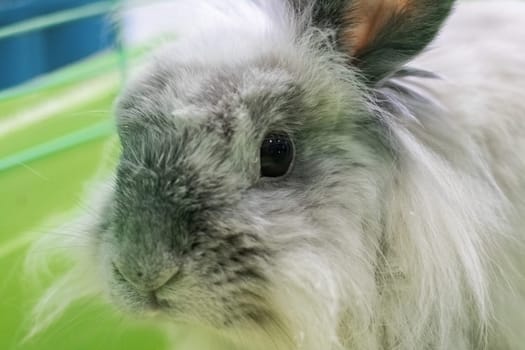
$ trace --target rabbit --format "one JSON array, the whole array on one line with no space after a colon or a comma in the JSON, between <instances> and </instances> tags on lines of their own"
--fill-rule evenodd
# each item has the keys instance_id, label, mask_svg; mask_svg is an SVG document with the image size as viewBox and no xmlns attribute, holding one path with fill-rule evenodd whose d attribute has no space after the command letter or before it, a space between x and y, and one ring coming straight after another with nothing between
<instances>
[{"instance_id":1,"label":"rabbit","mask_svg":"<svg viewBox=\"0 0 525 350\"><path fill-rule=\"evenodd\" d=\"M91 190L90 208L70 230L76 234L67 251L74 263L35 308L36 327L44 327L77 298L101 294L121 312L143 319L154 319L172 335L180 324L209 331L243 349L322 350L524 350L525 294L523 243L525 222L525 59L525 5L515 0L482 3L445 0L201 0L193 2L172 2L177 38L154 56L123 91L116 104L115 114L121 154L112 178Z\"/></svg>"}]
</instances>

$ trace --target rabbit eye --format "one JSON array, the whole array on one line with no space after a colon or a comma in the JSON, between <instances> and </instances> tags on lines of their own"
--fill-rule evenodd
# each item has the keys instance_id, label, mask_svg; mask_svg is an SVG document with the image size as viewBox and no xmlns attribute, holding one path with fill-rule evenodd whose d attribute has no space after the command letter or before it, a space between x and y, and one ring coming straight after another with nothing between
<instances>
[{"instance_id":1,"label":"rabbit eye","mask_svg":"<svg viewBox=\"0 0 525 350\"><path fill-rule=\"evenodd\" d=\"M261 177L270 177L274 178L286 175L290 170L294 157L294 145L288 135L280 133L271 133L266 136L260 148L261 170Z\"/></svg>"}]
</instances>

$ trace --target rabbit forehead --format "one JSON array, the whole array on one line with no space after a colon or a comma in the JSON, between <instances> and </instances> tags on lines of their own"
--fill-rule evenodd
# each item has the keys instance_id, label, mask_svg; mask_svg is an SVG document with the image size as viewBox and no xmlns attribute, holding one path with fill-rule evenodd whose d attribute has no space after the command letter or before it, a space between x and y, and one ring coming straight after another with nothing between
<instances>
[{"instance_id":1,"label":"rabbit forehead","mask_svg":"<svg viewBox=\"0 0 525 350\"><path fill-rule=\"evenodd\" d=\"M176 180L185 183L186 188L194 188L193 193L204 191L208 184L213 183L215 191L206 190L208 200L214 195L210 192L226 192L246 186L257 178L259 170L257 161L260 143L267 132L274 130L294 129L303 115L303 90L286 70L279 68L251 68L232 67L219 70L184 69L174 75L180 78L174 80L167 74L151 75L149 80L143 81L125 96L119 103L118 123L123 149L121 177L134 177L139 183L122 181L128 188L142 183L141 178L159 177L162 182L172 183ZM183 89L185 79L191 79L191 89Z\"/></svg>"},{"instance_id":2,"label":"rabbit forehead","mask_svg":"<svg viewBox=\"0 0 525 350\"><path fill-rule=\"evenodd\" d=\"M209 131L217 130L229 139L236 127L238 131L249 130L254 127L263 132L273 124L288 121L296 124L333 123L332 117L341 115L343 109L351 111L362 107L362 92L350 71L343 72L338 64L334 62L310 60L307 54L299 58L295 55L266 54L256 59L242 63L214 64L167 64L163 61L150 67L127 90L121 97L117 106L117 120L120 131L135 129L141 131L157 128L179 132L189 128L208 126ZM222 128L212 128L222 121Z\"/></svg>"},{"instance_id":3,"label":"rabbit forehead","mask_svg":"<svg viewBox=\"0 0 525 350\"><path fill-rule=\"evenodd\" d=\"M246 144L255 140L261 140L265 133L273 129L280 129L285 131L300 123L304 116L299 112L305 110L305 88L293 74L275 64L275 59L268 58L255 65L210 67L192 67L184 66L165 70L161 67L157 67L149 72L144 79L139 81L121 97L117 110L117 123L124 149L128 147L166 148L162 145L179 148L174 155L205 151L209 144L214 149L226 150L235 152L237 148L245 148Z\"/></svg>"}]
</instances>

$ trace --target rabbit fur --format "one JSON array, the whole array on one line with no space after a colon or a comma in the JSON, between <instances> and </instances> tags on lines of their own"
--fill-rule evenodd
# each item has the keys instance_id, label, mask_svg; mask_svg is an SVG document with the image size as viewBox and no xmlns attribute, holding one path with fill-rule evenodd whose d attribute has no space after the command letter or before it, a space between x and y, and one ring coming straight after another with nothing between
<instances>
[{"instance_id":1,"label":"rabbit fur","mask_svg":"<svg viewBox=\"0 0 525 350\"><path fill-rule=\"evenodd\" d=\"M140 318L158 318L175 329L179 323L206 328L234 342L239 349L328 350L525 350L525 282L522 275L525 216L525 54L525 4L513 0L488 3L420 0L253 0L202 0L191 2L173 1L173 25L178 38L153 58L124 91L116 106L116 121L123 152L113 178L92 191L91 210L68 229L76 234L67 253L72 256L73 266L49 291L35 310L36 328L46 326L77 298L103 294L115 306ZM266 134L275 130L290 135L296 149L290 174L275 180L260 177L259 148Z\"/></svg>"}]
</instances>

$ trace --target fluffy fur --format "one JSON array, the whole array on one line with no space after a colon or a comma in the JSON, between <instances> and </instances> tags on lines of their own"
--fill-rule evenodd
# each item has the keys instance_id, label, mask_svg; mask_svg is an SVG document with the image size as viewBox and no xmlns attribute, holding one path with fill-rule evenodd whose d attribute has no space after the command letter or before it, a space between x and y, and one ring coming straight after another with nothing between
<instances>
[{"instance_id":1,"label":"fluffy fur","mask_svg":"<svg viewBox=\"0 0 525 350\"><path fill-rule=\"evenodd\" d=\"M36 331L48 324L75 299L91 295L107 295L111 303L140 317L160 317L174 327L180 322L211 329L233 340L241 349L364 350L474 350L520 350L525 342L521 327L525 322L523 263L525 167L525 57L522 50L525 44L525 5L513 1L492 4L461 3L429 50L402 66L428 43L447 13L447 1L439 1L442 12L427 13L433 1L406 1L415 12L396 11L384 21L389 32L371 41L368 51L355 60L347 41L339 40L340 27L353 28L335 17L345 1L326 1L324 6L314 1L222 1L220 7L212 0L174 9L180 38L158 55L121 96L117 109L117 121L123 152L114 176L90 203L93 209L69 231L75 234L67 253L75 264L36 306ZM276 130L290 134L297 149L292 173L273 182L259 177L258 151L265 134ZM410 35L407 46L397 34L412 33L419 28L423 36ZM202 24L187 23L202 17Z\"/></svg>"}]
</instances>

